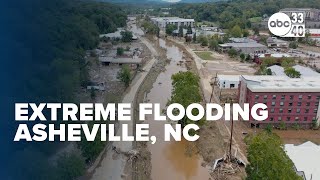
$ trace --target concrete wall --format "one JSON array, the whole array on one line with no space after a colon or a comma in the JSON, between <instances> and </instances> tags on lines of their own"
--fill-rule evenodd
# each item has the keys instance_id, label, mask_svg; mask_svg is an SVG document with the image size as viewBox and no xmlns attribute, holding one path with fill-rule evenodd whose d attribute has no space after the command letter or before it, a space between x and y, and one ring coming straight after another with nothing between
<instances>
[{"instance_id":1,"label":"concrete wall","mask_svg":"<svg viewBox=\"0 0 320 180\"><path fill-rule=\"evenodd\" d=\"M237 89L239 85L239 81L222 80L221 80L219 78L219 87L222 89Z\"/></svg>"}]
</instances>

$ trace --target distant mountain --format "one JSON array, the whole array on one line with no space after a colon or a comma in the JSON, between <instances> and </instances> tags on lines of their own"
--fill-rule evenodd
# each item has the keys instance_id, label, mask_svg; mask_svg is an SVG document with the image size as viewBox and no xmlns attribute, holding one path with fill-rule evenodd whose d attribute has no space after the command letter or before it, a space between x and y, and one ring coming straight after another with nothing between
<instances>
[{"instance_id":1,"label":"distant mountain","mask_svg":"<svg viewBox=\"0 0 320 180\"><path fill-rule=\"evenodd\" d=\"M148 3L178 3L176 2L181 3L196 3L211 2L215 2L220 0L100 0L100 1L116 3L133 3L137 4Z\"/></svg>"}]
</instances>

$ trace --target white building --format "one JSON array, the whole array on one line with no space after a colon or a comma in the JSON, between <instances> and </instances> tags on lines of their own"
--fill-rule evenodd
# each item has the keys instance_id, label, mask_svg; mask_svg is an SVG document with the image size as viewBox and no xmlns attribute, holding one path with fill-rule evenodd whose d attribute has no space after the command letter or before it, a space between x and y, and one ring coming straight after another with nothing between
<instances>
[{"instance_id":1,"label":"white building","mask_svg":"<svg viewBox=\"0 0 320 180\"><path fill-rule=\"evenodd\" d=\"M295 166L297 173L302 176L305 180L316 180L320 179L320 146L309 141L300 145L286 144L284 148L285 148L286 153L293 162Z\"/></svg>"},{"instance_id":2,"label":"white building","mask_svg":"<svg viewBox=\"0 0 320 180\"><path fill-rule=\"evenodd\" d=\"M320 73L317 72L308 67L303 66L299 65L294 65L296 66L292 66L296 71L300 72L301 76L301 78L306 77L316 77L320 78ZM280 66L276 65L272 65L274 66L267 67L272 70L272 75L279 76L285 76L286 74L284 72L284 68Z\"/></svg>"},{"instance_id":3,"label":"white building","mask_svg":"<svg viewBox=\"0 0 320 180\"><path fill-rule=\"evenodd\" d=\"M160 28L167 28L165 27L169 24L173 24L177 26L177 27L184 26L189 26L194 27L195 23L195 20L193 19L187 19L176 17L155 17L150 20Z\"/></svg>"},{"instance_id":4,"label":"white building","mask_svg":"<svg viewBox=\"0 0 320 180\"><path fill-rule=\"evenodd\" d=\"M217 85L222 89L237 89L239 84L239 75L217 75Z\"/></svg>"}]
</instances>

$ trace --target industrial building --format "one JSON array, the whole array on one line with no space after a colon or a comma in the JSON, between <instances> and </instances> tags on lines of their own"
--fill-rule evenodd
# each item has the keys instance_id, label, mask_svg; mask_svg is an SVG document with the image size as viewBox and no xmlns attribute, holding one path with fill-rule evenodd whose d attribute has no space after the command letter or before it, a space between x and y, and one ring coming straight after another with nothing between
<instances>
[{"instance_id":1,"label":"industrial building","mask_svg":"<svg viewBox=\"0 0 320 180\"><path fill-rule=\"evenodd\" d=\"M320 146L315 144L310 141L308 141L300 145L289 144L285 144L284 148L286 153L290 159L291 159L294 164L297 174L301 176L304 180L313 180L320 179Z\"/></svg>"},{"instance_id":2,"label":"industrial building","mask_svg":"<svg viewBox=\"0 0 320 180\"><path fill-rule=\"evenodd\" d=\"M177 27L184 26L188 27L189 26L194 27L195 25L195 20L193 19L187 19L176 17L155 17L150 20L160 28L164 29L169 24L173 24L177 26Z\"/></svg>"},{"instance_id":3,"label":"industrial building","mask_svg":"<svg viewBox=\"0 0 320 180\"><path fill-rule=\"evenodd\" d=\"M249 54L263 54L267 52L267 48L265 45L254 42L241 42L239 43L231 43L219 44L219 47L220 51L225 52L233 48L234 49L242 53Z\"/></svg>"},{"instance_id":4,"label":"industrial building","mask_svg":"<svg viewBox=\"0 0 320 180\"><path fill-rule=\"evenodd\" d=\"M298 124L304 127L308 127L312 125L313 121L319 123L320 113L319 107L320 91L320 78L311 77L305 78L289 78L285 76L252 76L242 75L240 78L240 82L238 90L239 91L238 95L239 103L242 107L246 103L250 103L250 108L257 103L263 103L267 105L268 109L268 118L264 121L256 121L250 116L250 122L251 126L263 126L270 123L277 127L282 123L289 125Z\"/></svg>"},{"instance_id":5,"label":"industrial building","mask_svg":"<svg viewBox=\"0 0 320 180\"><path fill-rule=\"evenodd\" d=\"M299 65L294 65L296 66L292 66L296 71L300 72L301 76L300 76L301 78L308 77L318 77L318 78L320 77L320 73L317 72L308 67L303 66ZM272 71L272 75L281 76L285 76L286 74L284 72L284 68L280 66L276 65L272 65L274 66L267 67Z\"/></svg>"},{"instance_id":6,"label":"industrial building","mask_svg":"<svg viewBox=\"0 0 320 180\"><path fill-rule=\"evenodd\" d=\"M279 39L275 37L269 37L268 39L267 37L266 43L267 41L267 46L271 48L287 48L289 47L289 43L286 41Z\"/></svg>"},{"instance_id":7,"label":"industrial building","mask_svg":"<svg viewBox=\"0 0 320 180\"><path fill-rule=\"evenodd\" d=\"M237 89L239 84L239 75L217 75L217 85L218 85L220 89Z\"/></svg>"}]
</instances>

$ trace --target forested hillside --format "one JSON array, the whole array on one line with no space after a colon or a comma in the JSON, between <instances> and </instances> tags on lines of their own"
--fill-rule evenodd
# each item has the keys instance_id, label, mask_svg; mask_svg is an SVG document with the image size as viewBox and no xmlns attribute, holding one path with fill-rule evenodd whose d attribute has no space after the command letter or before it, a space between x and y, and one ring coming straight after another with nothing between
<instances>
[{"instance_id":1,"label":"forested hillside","mask_svg":"<svg viewBox=\"0 0 320 180\"><path fill-rule=\"evenodd\" d=\"M126 22L126 15L120 7L112 4L89 1L65 0L52 0L48 1L40 0L32 0L30 1L11 1L7 6L7 15L5 21L6 25L4 26L2 44L5 44L1 51L4 64L6 82L7 90L3 100L6 104L6 109L2 110L11 115L1 120L1 132L9 135L1 138L5 139L3 146L7 147L4 153L8 158L2 159L7 169L3 171L10 174L4 179L44 179L48 180L53 179L73 179L80 174L84 172L84 162L80 157L70 158L63 158L58 162L65 166L59 169L52 165L52 162L48 161L48 157L55 153L59 147L65 146L65 144L52 142L38 143L34 143L12 142L17 129L17 125L14 118L14 103L19 102L33 102L37 103L42 102L76 102L75 93L80 90L81 86L85 86L88 82L87 64L84 58L86 50L97 48L100 33L106 33L115 31L117 27L125 26ZM67 170L70 167L75 169Z\"/></svg>"},{"instance_id":2,"label":"forested hillside","mask_svg":"<svg viewBox=\"0 0 320 180\"><path fill-rule=\"evenodd\" d=\"M307 0L303 1L299 0L267 0L269 1L261 0L233 0L235 1L223 2L210 3L192 4L178 4L172 5L172 9L171 12L173 16L177 16L187 18L193 18L197 21L210 21L215 22L223 28L229 29L238 24L241 28L250 27L250 23L249 19L257 16L261 17L265 14L270 15L278 11L283 8L297 7L320 8L320 4L318 0Z\"/></svg>"}]
</instances>

